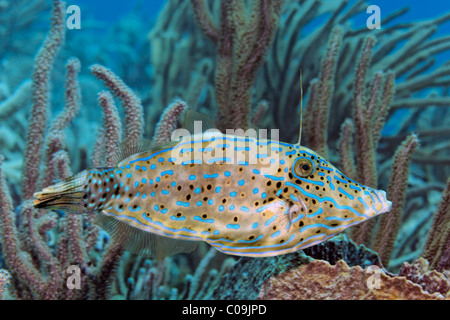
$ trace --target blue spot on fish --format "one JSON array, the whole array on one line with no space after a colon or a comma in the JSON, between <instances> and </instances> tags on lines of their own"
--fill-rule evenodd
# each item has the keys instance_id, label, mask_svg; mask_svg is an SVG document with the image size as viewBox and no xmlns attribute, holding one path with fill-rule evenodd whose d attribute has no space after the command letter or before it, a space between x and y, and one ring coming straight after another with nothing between
<instances>
[{"instance_id":1,"label":"blue spot on fish","mask_svg":"<svg viewBox=\"0 0 450 320\"><path fill-rule=\"evenodd\" d=\"M268 226L269 225L276 220L276 215L272 216L267 222L266 220L265 226Z\"/></svg>"},{"instance_id":2,"label":"blue spot on fish","mask_svg":"<svg viewBox=\"0 0 450 320\"><path fill-rule=\"evenodd\" d=\"M194 218L194 220L206 223L214 223L214 219L203 219L202 217L198 216L194 216L193 220Z\"/></svg>"},{"instance_id":3,"label":"blue spot on fish","mask_svg":"<svg viewBox=\"0 0 450 320\"><path fill-rule=\"evenodd\" d=\"M177 201L176 204L180 206L188 207L191 205L187 202Z\"/></svg>"}]
</instances>

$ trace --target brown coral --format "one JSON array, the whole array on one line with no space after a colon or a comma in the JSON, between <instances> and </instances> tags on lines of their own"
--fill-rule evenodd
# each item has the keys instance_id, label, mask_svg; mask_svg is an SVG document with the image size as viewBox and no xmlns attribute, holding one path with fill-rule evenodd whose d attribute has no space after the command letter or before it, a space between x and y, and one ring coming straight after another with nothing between
<instances>
[{"instance_id":1,"label":"brown coral","mask_svg":"<svg viewBox=\"0 0 450 320\"><path fill-rule=\"evenodd\" d=\"M450 297L450 278L446 275L435 270L431 270L429 263L426 259L420 258L412 264L405 262L402 266L399 272L399 276L404 276L409 280L415 283L420 285L423 289L430 293L434 293L437 292L448 298Z\"/></svg>"},{"instance_id":2,"label":"brown coral","mask_svg":"<svg viewBox=\"0 0 450 320\"><path fill-rule=\"evenodd\" d=\"M404 277L392 277L386 274L379 268L374 269L370 268L363 269L358 266L354 267L350 267L342 260L338 261L334 266L323 260L315 260L310 263L288 271L276 276L270 278L265 281L259 294L258 299L268 299L272 300L287 299L319 299L328 300L332 299L347 300L391 300L396 299L405 300L444 299L442 295L437 293L431 294L423 290L422 287L408 280Z\"/></svg>"}]
</instances>

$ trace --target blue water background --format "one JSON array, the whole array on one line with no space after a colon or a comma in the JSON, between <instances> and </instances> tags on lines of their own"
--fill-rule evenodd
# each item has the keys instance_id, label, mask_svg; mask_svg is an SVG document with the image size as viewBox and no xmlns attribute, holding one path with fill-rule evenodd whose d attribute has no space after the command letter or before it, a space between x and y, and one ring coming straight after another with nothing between
<instances>
[{"instance_id":1,"label":"blue water background","mask_svg":"<svg viewBox=\"0 0 450 320\"><path fill-rule=\"evenodd\" d=\"M87 13L97 20L105 22L114 22L131 12L136 5L141 4L144 13L151 19L155 19L166 1L160 0L98 0L94 1L90 0L74 0L68 1L68 5L73 4L79 5L83 13ZM408 22L433 18L440 16L444 13L449 11L450 7L450 1L444 0L413 1L409 0L380 0L376 1L366 1L370 5L379 5L382 17L397 10L407 7L409 8L409 12L396 19L395 22ZM360 26L364 26L368 15L363 13L355 18L356 25ZM438 34L450 34L450 23L446 23L438 32Z\"/></svg>"}]
</instances>

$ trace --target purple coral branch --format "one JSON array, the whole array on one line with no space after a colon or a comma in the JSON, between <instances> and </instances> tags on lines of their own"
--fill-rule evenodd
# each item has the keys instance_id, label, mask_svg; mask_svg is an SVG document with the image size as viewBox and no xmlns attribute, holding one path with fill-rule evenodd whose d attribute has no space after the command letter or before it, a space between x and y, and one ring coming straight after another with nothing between
<instances>
[{"instance_id":1,"label":"purple coral branch","mask_svg":"<svg viewBox=\"0 0 450 320\"><path fill-rule=\"evenodd\" d=\"M312 148L325 157L327 157L327 144L326 146L328 127L328 123L330 104L334 89L334 80L339 52L343 32L341 27L336 26L330 34L328 48L322 63L320 78L315 96L314 109L308 112L313 112L314 123L311 127L312 131L310 138Z\"/></svg>"},{"instance_id":2,"label":"purple coral branch","mask_svg":"<svg viewBox=\"0 0 450 320\"><path fill-rule=\"evenodd\" d=\"M13 275L18 276L26 281L30 288L37 294L43 291L45 287L44 281L42 280L38 271L26 260L25 256L20 253L19 245L18 241L19 237L15 222L15 215L11 199L3 175L2 164L3 166L3 157L0 156L0 223L1 232L0 235L0 240L3 250L3 257L9 270Z\"/></svg>"},{"instance_id":3,"label":"purple coral branch","mask_svg":"<svg viewBox=\"0 0 450 320\"><path fill-rule=\"evenodd\" d=\"M58 260L54 257L44 241L43 240L35 226L34 219L37 215L37 211L34 207L32 200L27 200L22 205L22 216L26 217L28 226L28 234L33 250L36 254L39 261L44 261L48 274L45 280L45 287L36 294L44 299L57 299L60 287L60 273L59 271L61 267Z\"/></svg>"},{"instance_id":4,"label":"purple coral branch","mask_svg":"<svg viewBox=\"0 0 450 320\"><path fill-rule=\"evenodd\" d=\"M103 145L105 149L106 165L111 166L115 165L115 157L117 154L122 134L122 126L117 108L115 104L112 96L109 92L105 91L101 91L98 96L98 100L99 104L102 108L103 112L104 134L102 141L103 141L102 146Z\"/></svg>"},{"instance_id":5,"label":"purple coral branch","mask_svg":"<svg viewBox=\"0 0 450 320\"><path fill-rule=\"evenodd\" d=\"M219 39L219 32L218 28L215 23L211 14L207 7L207 4L205 0L191 0L191 2L195 16L199 26L204 34L212 41L216 44Z\"/></svg>"},{"instance_id":6,"label":"purple coral branch","mask_svg":"<svg viewBox=\"0 0 450 320\"><path fill-rule=\"evenodd\" d=\"M50 30L46 38L35 59L32 79L33 83L33 103L31 111L30 122L29 128L27 134L24 160L22 190L23 198L27 200L31 198L36 189L38 179L42 148L44 141L44 136L47 122L48 114L50 76L54 60L65 38L65 2L54 0L53 3L52 20Z\"/></svg>"},{"instance_id":7,"label":"purple coral branch","mask_svg":"<svg viewBox=\"0 0 450 320\"><path fill-rule=\"evenodd\" d=\"M106 86L112 91L113 95L121 100L125 114L125 141L136 145L142 137L143 131L143 108L140 100L134 92L116 75L109 69L101 65L95 64L90 67L91 72L99 79L103 81Z\"/></svg>"},{"instance_id":8,"label":"purple coral branch","mask_svg":"<svg viewBox=\"0 0 450 320\"><path fill-rule=\"evenodd\" d=\"M259 0L257 4L252 6L252 16L248 18L244 2L229 0L220 2L220 27L218 31L211 23L212 19L206 5L203 1L191 0L197 22L202 30L217 46L216 98L218 110L218 123L221 130L236 128L247 129L250 124L251 97L251 89L257 70L261 66L273 37L280 13L281 1L277 0Z\"/></svg>"},{"instance_id":9,"label":"purple coral branch","mask_svg":"<svg viewBox=\"0 0 450 320\"><path fill-rule=\"evenodd\" d=\"M355 137L356 149L355 151L357 158L356 164L357 168L357 177L361 183L370 187L377 188L376 162L375 157L375 151L373 145L373 134L371 128L371 121L373 120L368 118L368 112L366 107L365 94L366 75L370 64L372 51L376 40L372 37L367 37L362 49L355 75L354 92L354 111L353 116L355 127Z\"/></svg>"},{"instance_id":10,"label":"purple coral branch","mask_svg":"<svg viewBox=\"0 0 450 320\"><path fill-rule=\"evenodd\" d=\"M81 98L80 89L78 81L78 76L81 66L80 62L77 58L73 57L67 61L66 66L65 96L65 104L64 109L52 122L51 126L50 131L61 131L74 119L78 112L80 108L80 104Z\"/></svg>"},{"instance_id":11,"label":"purple coral branch","mask_svg":"<svg viewBox=\"0 0 450 320\"><path fill-rule=\"evenodd\" d=\"M46 169L42 184L45 187L53 183L55 178L55 167L52 166L53 156L63 148L63 142L64 136L63 129L76 117L81 105L81 97L78 79L78 74L80 70L80 61L76 58L72 58L68 60L66 67L65 98L65 105L63 111L53 120L48 134L46 140Z\"/></svg>"},{"instance_id":12,"label":"purple coral branch","mask_svg":"<svg viewBox=\"0 0 450 320\"><path fill-rule=\"evenodd\" d=\"M188 107L186 103L181 100L177 100L167 107L164 111L156 127L153 140L156 144L166 143L171 141L171 136L172 132L176 129L179 117L182 113L186 111Z\"/></svg>"},{"instance_id":13,"label":"purple coral branch","mask_svg":"<svg viewBox=\"0 0 450 320\"><path fill-rule=\"evenodd\" d=\"M353 136L354 130L353 123L350 119L346 119L341 126L340 135L339 143L338 141L339 149L340 169L349 177L352 179L356 179L355 174L356 171L354 162L353 141Z\"/></svg>"},{"instance_id":14,"label":"purple coral branch","mask_svg":"<svg viewBox=\"0 0 450 320\"><path fill-rule=\"evenodd\" d=\"M446 188L443 193L442 199L433 221L431 229L429 233L425 247L422 255L429 261L432 268L439 271L450 270L450 231L449 227L450 221L450 178L448 178Z\"/></svg>"},{"instance_id":15,"label":"purple coral branch","mask_svg":"<svg viewBox=\"0 0 450 320\"><path fill-rule=\"evenodd\" d=\"M390 200L393 204L390 213L383 215L380 219L373 247L380 255L381 260L385 265L389 262L394 246L397 237L405 202L407 184L409 173L409 165L411 157L419 145L419 141L417 135L411 133L405 140L395 153L387 194Z\"/></svg>"}]
</instances>

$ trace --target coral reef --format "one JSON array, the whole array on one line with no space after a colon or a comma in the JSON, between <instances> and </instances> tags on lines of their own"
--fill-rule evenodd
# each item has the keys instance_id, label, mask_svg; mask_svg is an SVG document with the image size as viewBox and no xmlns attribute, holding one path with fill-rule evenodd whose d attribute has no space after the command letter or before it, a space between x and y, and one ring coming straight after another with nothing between
<instances>
[{"instance_id":1,"label":"coral reef","mask_svg":"<svg viewBox=\"0 0 450 320\"><path fill-rule=\"evenodd\" d=\"M0 137L0 299L419 299L448 299L450 284L450 178L449 130L444 124L450 118L449 65L437 62L436 55L450 51L450 37L435 35L437 28L450 20L448 13L431 20L404 24L394 22L404 11L385 16L382 30L357 29L349 22L357 13L365 11L365 1L270 0L246 1L168 0L145 40L141 33L150 29L137 14L131 28L124 21L113 28L123 36L116 43L112 39L106 49L120 52L120 60L99 54L101 47L94 43L90 50L83 50L79 36L66 35L64 1L33 1L2 1L0 7L1 35L18 33L0 40ZM134 145L145 136L160 144L169 141L171 132L179 126L181 116L188 107L214 116L220 129L259 127L280 129L280 140L293 141L297 138L300 69L306 94L302 143L326 156L351 178L369 186L386 188L394 207L390 213L321 244L293 254L261 259L228 257L202 244L192 255L177 255L158 262L126 253L95 225L92 216L34 209L30 199L37 190L86 167L113 165L123 143ZM53 3L50 29L46 36L39 22L48 14L49 3ZM68 288L70 272L80 272L81 290ZM19 37L32 40L25 46L18 46ZM89 74L85 74L82 65L91 65ZM24 56L10 55L19 48ZM7 68L17 70L14 80ZM369 289L378 281L381 288ZM80 268L68 272L69 265ZM120 49L109 47L120 42Z\"/></svg>"},{"instance_id":2,"label":"coral reef","mask_svg":"<svg viewBox=\"0 0 450 320\"><path fill-rule=\"evenodd\" d=\"M284 299L288 300L303 299L330 300L328 299L339 300L420 300L443 299L444 297L437 293L430 294L430 293L423 291L421 287L403 277L391 277L381 272L376 273L371 269L363 269L359 266L349 267L344 261L340 260L333 266L326 261L316 260L298 268L289 270L278 277L273 277L264 283L259 294L258 299Z\"/></svg>"}]
</instances>

